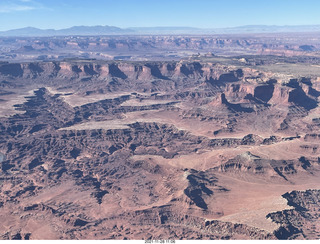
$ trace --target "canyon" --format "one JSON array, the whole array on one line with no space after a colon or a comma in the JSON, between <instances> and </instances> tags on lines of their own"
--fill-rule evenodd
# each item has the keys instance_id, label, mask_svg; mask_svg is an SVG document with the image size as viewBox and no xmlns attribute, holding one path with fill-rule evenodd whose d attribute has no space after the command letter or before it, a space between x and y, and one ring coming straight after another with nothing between
<instances>
[{"instance_id":1,"label":"canyon","mask_svg":"<svg viewBox=\"0 0 320 244\"><path fill-rule=\"evenodd\" d=\"M245 38L239 43L239 37L218 40L213 38L152 36L127 39L122 37L79 37L71 41L72 37L58 37L49 41L44 38L0 38L3 59L0 65L0 180L0 239L227 239L320 239L319 209L320 203L320 115L319 100L320 94L319 45L312 43L301 44L294 41L290 46L284 47L283 42L268 44L255 37ZM61 50L73 50L100 53L103 45L116 51L104 60L92 55L79 57L75 54L59 58L46 56L40 61L40 52L60 54ZM139 49L149 45L152 58L142 57ZM203 50L206 54L191 54L186 49ZM120 60L123 52L135 59ZM222 56L211 53L216 49L226 55ZM174 53L163 53L164 48Z\"/></svg>"},{"instance_id":2,"label":"canyon","mask_svg":"<svg viewBox=\"0 0 320 244\"><path fill-rule=\"evenodd\" d=\"M220 56L256 55L297 56L308 58L319 57L319 35L315 32L304 32L300 33L257 33L247 34L193 35L162 34L158 35L121 35L121 33L111 36L105 35L81 36L77 35L59 36L33 36L29 37L17 36L0 36L0 60L12 62L49 61L62 61L66 59L92 59L103 60L154 61L179 61L193 55L210 56L213 54Z\"/></svg>"}]
</instances>

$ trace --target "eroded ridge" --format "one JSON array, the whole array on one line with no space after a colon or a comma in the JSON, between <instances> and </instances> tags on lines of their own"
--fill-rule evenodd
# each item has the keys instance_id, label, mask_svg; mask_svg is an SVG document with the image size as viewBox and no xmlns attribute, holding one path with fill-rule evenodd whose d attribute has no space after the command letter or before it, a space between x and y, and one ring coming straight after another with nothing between
<instances>
[{"instance_id":1,"label":"eroded ridge","mask_svg":"<svg viewBox=\"0 0 320 244\"><path fill-rule=\"evenodd\" d=\"M221 239L319 239L318 220L318 195L320 169L319 76L310 69L310 75L288 75L283 70L291 64L282 58L273 58L282 64L269 60L275 67L268 71L264 65L268 59L256 57L255 63L252 57L245 62L235 58L199 57L188 60L164 62L157 61L141 62L83 60L0 64L0 146L1 179L0 194L0 238L5 239ZM308 68L308 62L300 60L300 65Z\"/></svg>"}]
</instances>

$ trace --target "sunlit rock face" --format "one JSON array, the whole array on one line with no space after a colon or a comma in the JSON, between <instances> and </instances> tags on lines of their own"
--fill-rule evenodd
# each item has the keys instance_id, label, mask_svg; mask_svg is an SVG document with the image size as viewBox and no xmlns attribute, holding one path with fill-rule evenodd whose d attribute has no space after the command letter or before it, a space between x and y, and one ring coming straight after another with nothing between
<instances>
[{"instance_id":1,"label":"sunlit rock face","mask_svg":"<svg viewBox=\"0 0 320 244\"><path fill-rule=\"evenodd\" d=\"M0 207L0 239L316 239L319 234L318 214L320 161L319 75L309 58L296 58L295 64L291 58L262 56L253 56L243 59L202 55L178 61L110 61L77 59L60 61L4 62L0 64ZM232 40L219 43L227 45Z\"/></svg>"}]
</instances>

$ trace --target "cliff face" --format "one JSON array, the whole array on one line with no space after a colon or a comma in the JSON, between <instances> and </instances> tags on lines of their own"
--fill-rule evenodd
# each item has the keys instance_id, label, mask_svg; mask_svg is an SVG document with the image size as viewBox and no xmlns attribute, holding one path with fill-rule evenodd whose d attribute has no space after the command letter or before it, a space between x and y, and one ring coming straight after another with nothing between
<instances>
[{"instance_id":1,"label":"cliff face","mask_svg":"<svg viewBox=\"0 0 320 244\"><path fill-rule=\"evenodd\" d=\"M315 108L317 103L316 99L320 93L317 89L317 84L316 80L309 79L309 83L303 82L305 78L293 79L287 78L288 83L283 84L282 77L277 80L273 78L276 76L269 72L263 72L249 68L237 68L230 66L225 66L218 64L194 62L184 62L139 62L135 63L129 62L50 62L28 63L19 64L9 63L0 64L0 75L5 79L11 79L24 80L24 84L38 84L49 85L53 83L59 83L63 78L65 85L74 83L74 80L81 82L81 86L86 87L90 86L97 89L101 82L105 82L105 87L99 87L99 89L114 90L126 90L131 89L136 90L153 92L158 91L169 91L173 88L179 90L205 84L212 90L223 89L226 99L231 102L242 103L271 104L282 104L286 106L292 104L309 109Z\"/></svg>"},{"instance_id":2,"label":"cliff face","mask_svg":"<svg viewBox=\"0 0 320 244\"><path fill-rule=\"evenodd\" d=\"M101 239L105 238L114 239L171 239L253 239L300 238L304 235L315 237L312 233L314 213L287 211L289 206L279 198L295 201L283 194L297 188L304 190L318 185L319 169L319 137L320 119L318 114L319 80L316 76L290 76L262 70L256 65L232 65L224 63L196 61L164 62L111 62L79 60L75 61L8 63L0 63L0 162L1 166L0 219L5 227L0 232L1 239ZM306 199L315 201L317 195L308 193ZM310 225L307 231L299 225L299 221ZM269 213L273 222L265 217Z\"/></svg>"},{"instance_id":3,"label":"cliff face","mask_svg":"<svg viewBox=\"0 0 320 244\"><path fill-rule=\"evenodd\" d=\"M276 236L280 239L305 239L306 236L309 240L318 238L317 232L318 234L320 226L318 222L319 212L319 205L320 201L319 190L308 190L306 191L293 191L289 193L284 194L283 197L287 199L290 206L294 206L292 210L281 211L269 214L267 217L278 223L281 223L281 227L275 232Z\"/></svg>"},{"instance_id":4,"label":"cliff face","mask_svg":"<svg viewBox=\"0 0 320 244\"><path fill-rule=\"evenodd\" d=\"M204 66L197 62L190 63L176 62L151 62L147 63L139 62L134 63L132 62L123 63L115 62L78 62L38 62L40 63L16 64L11 64L7 63L1 64L0 70L0 74L5 76L21 78L32 79L44 77L45 78L49 77L52 79L62 77L67 79L87 77L89 76L95 78L115 78L140 80L161 79L180 78L189 77L194 79L198 78L219 79L219 76L224 74L225 78L235 81L237 80L236 75L232 74L225 74L229 69L226 67L216 67L213 65Z\"/></svg>"}]
</instances>

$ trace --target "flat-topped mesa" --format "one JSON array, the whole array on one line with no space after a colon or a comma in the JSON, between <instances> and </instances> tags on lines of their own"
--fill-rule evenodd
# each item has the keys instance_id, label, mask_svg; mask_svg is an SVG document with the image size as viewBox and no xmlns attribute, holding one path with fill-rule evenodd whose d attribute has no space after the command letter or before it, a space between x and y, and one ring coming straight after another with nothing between
<instances>
[{"instance_id":1,"label":"flat-topped mesa","mask_svg":"<svg viewBox=\"0 0 320 244\"><path fill-rule=\"evenodd\" d=\"M249 152L246 152L235 157L229 160L225 163L215 168L218 172L222 172L233 175L238 178L245 179L251 175L257 178L262 178L267 181L270 181L270 183L281 182L289 182L296 175L307 175L315 169L319 169L319 164L317 159L313 158L307 159L304 157L300 157L299 159L289 160L275 160L265 159L258 156L254 155Z\"/></svg>"},{"instance_id":2,"label":"flat-topped mesa","mask_svg":"<svg viewBox=\"0 0 320 244\"><path fill-rule=\"evenodd\" d=\"M132 79L140 80L161 79L175 79L184 78L201 79L214 85L222 83L232 83L240 81L253 84L260 83L275 83L278 81L274 79L277 75L276 73L258 70L248 67L244 67L240 68L235 66L209 62L188 61L184 60L179 62L173 61L109 61L87 60L69 60L65 61L12 63L0 62L0 76L6 77L17 78L21 77L31 79L42 78L81 78L86 77ZM316 90L320 89L318 82L317 77L310 78L302 77L293 79L286 75L288 85L297 83L307 92L311 87ZM279 77L278 83L286 77Z\"/></svg>"},{"instance_id":3,"label":"flat-topped mesa","mask_svg":"<svg viewBox=\"0 0 320 244\"><path fill-rule=\"evenodd\" d=\"M4 63L0 64L0 75L4 77L33 79L40 78L48 78L52 79L57 78L81 78L86 77L131 79L140 80L161 79L165 80L170 79L188 78L208 80L223 82L233 82L241 80L243 76L243 73L241 69L235 69L230 67L213 64L202 64L198 62L113 62L89 61L71 61L69 62L63 61L61 62L37 62L17 64L13 63Z\"/></svg>"},{"instance_id":4,"label":"flat-topped mesa","mask_svg":"<svg viewBox=\"0 0 320 244\"><path fill-rule=\"evenodd\" d=\"M156 36L152 35L132 36L79 36L75 39L74 36L55 36L55 38L47 37L10 37L10 42L7 41L7 37L0 38L0 44L6 47L10 50L21 56L25 53L36 53L35 58L43 55L44 51L50 55L65 56L67 50L69 55L74 52L79 56L79 50L83 56L91 56L106 58L113 58L114 53L125 52L130 56L145 50L150 54L155 51L168 53L168 50L177 52L181 51L185 52L186 50L195 54L199 51L210 53L216 51L228 53L232 52L236 55L241 52L253 54L257 54L286 56L307 55L320 49L318 42L319 37L315 34L308 37L307 39L305 34L292 33L283 36L279 35L275 39L273 34L264 36L251 34L242 36L234 35L221 36L211 35L191 36L177 35L166 35ZM176 55L167 55L173 57Z\"/></svg>"},{"instance_id":5,"label":"flat-topped mesa","mask_svg":"<svg viewBox=\"0 0 320 244\"><path fill-rule=\"evenodd\" d=\"M283 194L294 189L317 189L320 170L320 118L318 109L312 109L318 102L320 93L319 78L295 74L282 76L262 69L260 65L249 65L250 57L245 57L249 66L233 64L239 59L218 57L216 62L185 60L178 62L147 61L143 62L83 60L68 60L57 62L0 63L0 160L1 180L5 183L0 185L0 220L4 227L0 235L0 239L24 237L26 232L33 239L46 238L45 233L54 233L56 239L66 238L111 239L117 238L140 239L171 238L214 239L267 239L295 237L295 233L290 233L291 225L302 232L304 238L315 237L319 234L314 227L319 212L316 204L308 204L318 200L319 192L289 193L289 197ZM295 203L304 208L301 213L290 210L292 199L299 199ZM266 61L274 62L273 56Z\"/></svg>"},{"instance_id":6,"label":"flat-topped mesa","mask_svg":"<svg viewBox=\"0 0 320 244\"><path fill-rule=\"evenodd\" d=\"M37 84L43 86L54 84L61 84L62 79L65 85L77 86L77 88L89 87L93 91L101 90L101 92L134 90L144 92L157 92L162 91L169 92L188 89L195 89L219 95L211 100L213 106L224 104L236 111L252 111L257 107L262 107L272 105L297 106L309 110L317 107L317 100L320 95L320 90L317 84L317 79L304 77L290 79L286 82L277 81L270 72L264 72L249 68L243 68L227 65L189 61L172 62L150 61L146 62L110 61L111 62L92 60L72 60L60 62L36 62L16 64L12 63L0 63L0 78L5 81L15 79L15 84L20 82L22 86ZM222 102L221 92L227 102ZM100 82L105 83L102 87ZM239 107L242 103L243 107Z\"/></svg>"}]
</instances>

